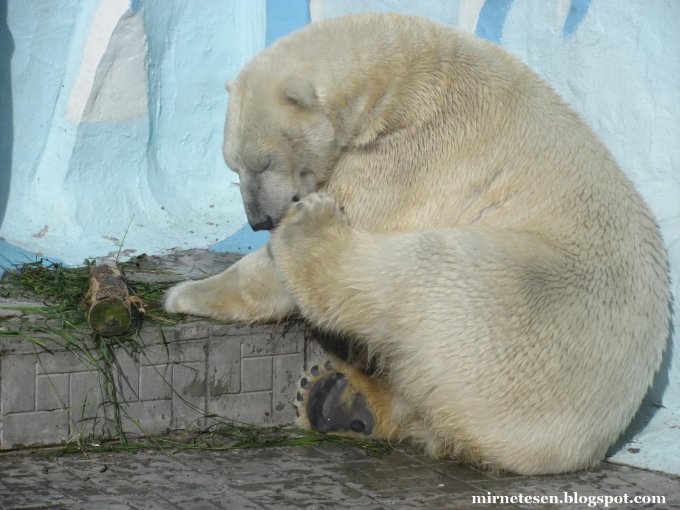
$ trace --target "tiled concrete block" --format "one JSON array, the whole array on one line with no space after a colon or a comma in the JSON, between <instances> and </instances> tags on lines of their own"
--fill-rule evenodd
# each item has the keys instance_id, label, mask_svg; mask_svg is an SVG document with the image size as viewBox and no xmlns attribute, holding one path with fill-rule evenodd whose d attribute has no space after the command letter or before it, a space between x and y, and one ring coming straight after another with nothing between
<instances>
[{"instance_id":1,"label":"tiled concrete block","mask_svg":"<svg viewBox=\"0 0 680 510\"><path fill-rule=\"evenodd\" d=\"M241 348L240 339L232 337L219 337L211 338L209 345L208 360L208 370L207 374L209 383L209 396L215 397L231 393L239 393L241 390Z\"/></svg>"},{"instance_id":2,"label":"tiled concrete block","mask_svg":"<svg viewBox=\"0 0 680 510\"><path fill-rule=\"evenodd\" d=\"M157 326L150 328L144 328L138 331L136 339L138 343L145 347L150 346L160 346L167 345L170 341L175 339L177 335L176 328L165 326L163 327Z\"/></svg>"},{"instance_id":3,"label":"tiled concrete block","mask_svg":"<svg viewBox=\"0 0 680 510\"><path fill-rule=\"evenodd\" d=\"M173 364L173 384L172 407L173 411L172 426L178 429L188 426L195 427L201 427L205 424L202 419L205 413L206 405L206 380L205 363L197 363Z\"/></svg>"},{"instance_id":4,"label":"tiled concrete block","mask_svg":"<svg viewBox=\"0 0 680 510\"><path fill-rule=\"evenodd\" d=\"M268 390L272 390L272 356L266 356L268 357L248 358L242 360L242 371L241 375L242 383L242 392L248 392Z\"/></svg>"},{"instance_id":5,"label":"tiled concrete block","mask_svg":"<svg viewBox=\"0 0 680 510\"><path fill-rule=\"evenodd\" d=\"M172 421L173 414L172 410L173 404L171 399L129 403L126 407L126 410L133 419L122 419L123 429L126 433L134 434L153 435L159 435L169 432L173 426Z\"/></svg>"},{"instance_id":6,"label":"tiled concrete block","mask_svg":"<svg viewBox=\"0 0 680 510\"><path fill-rule=\"evenodd\" d=\"M141 353L139 353L139 361L141 366L156 365L165 365L170 363L170 351L167 344L158 344L156 345L146 345Z\"/></svg>"},{"instance_id":7,"label":"tiled concrete block","mask_svg":"<svg viewBox=\"0 0 680 510\"><path fill-rule=\"evenodd\" d=\"M35 408L35 381L36 365L37 361L35 355L21 355L19 356L4 356L2 359L2 379L1 383L2 399L2 412L4 416L16 412L33 411Z\"/></svg>"},{"instance_id":8,"label":"tiled concrete block","mask_svg":"<svg viewBox=\"0 0 680 510\"><path fill-rule=\"evenodd\" d=\"M39 360L37 364L37 375L46 374L65 373L85 370L94 368L91 364L86 356L75 356L71 351L64 351L49 353L43 352L39 354Z\"/></svg>"},{"instance_id":9,"label":"tiled concrete block","mask_svg":"<svg viewBox=\"0 0 680 510\"><path fill-rule=\"evenodd\" d=\"M292 422L294 410L291 404L299 373L306 360L309 343L300 324L245 325L195 321L189 325L159 329L141 330L138 340L144 345L141 352L128 353L121 347L115 348L113 372L117 399L124 407L121 417L123 428L130 433L161 434L170 429L205 427L209 413L217 413L228 419L259 425ZM2 411L0 432L3 449L16 444L57 443L76 435L93 440L116 436L114 408L105 389L105 378L84 354L68 352L63 346L46 339L49 351L36 355L34 344L14 338L0 338ZM61 406L68 408L67 412L56 411ZM85 346L90 338L83 338Z\"/></svg>"},{"instance_id":10,"label":"tiled concrete block","mask_svg":"<svg viewBox=\"0 0 680 510\"><path fill-rule=\"evenodd\" d=\"M270 331L270 328L267 328L267 325L259 326L247 324L234 323L226 325L227 329L226 330L228 335L231 336L242 338L251 334L255 331ZM217 336L216 332L214 335Z\"/></svg>"},{"instance_id":11,"label":"tiled concrete block","mask_svg":"<svg viewBox=\"0 0 680 510\"><path fill-rule=\"evenodd\" d=\"M39 444L60 443L66 441L69 437L68 413L60 410L54 411L41 411L25 413L18 413L4 416L2 422L2 434L3 438L2 445L3 449L34 445Z\"/></svg>"},{"instance_id":12,"label":"tiled concrete block","mask_svg":"<svg viewBox=\"0 0 680 510\"><path fill-rule=\"evenodd\" d=\"M140 393L140 399L143 401L171 399L172 395L172 374L173 370L171 365L153 365L151 366L144 366L140 367L140 379L139 383Z\"/></svg>"},{"instance_id":13,"label":"tiled concrete block","mask_svg":"<svg viewBox=\"0 0 680 510\"><path fill-rule=\"evenodd\" d=\"M304 369L309 370L313 364L317 362L324 357L325 353L323 349L319 343L315 340L311 334L305 334L305 344L304 348L305 356L305 364Z\"/></svg>"},{"instance_id":14,"label":"tiled concrete block","mask_svg":"<svg viewBox=\"0 0 680 510\"><path fill-rule=\"evenodd\" d=\"M295 412L292 401L296 392L297 384L304 366L304 353L299 353L287 355L275 356L273 360L272 401L272 422L278 424L292 423L295 419Z\"/></svg>"},{"instance_id":15,"label":"tiled concrete block","mask_svg":"<svg viewBox=\"0 0 680 510\"><path fill-rule=\"evenodd\" d=\"M101 431L105 424L105 411L103 405L103 390L97 372L77 372L69 374L69 422L71 435L78 434L88 437Z\"/></svg>"},{"instance_id":16,"label":"tiled concrete block","mask_svg":"<svg viewBox=\"0 0 680 510\"><path fill-rule=\"evenodd\" d=\"M215 323L213 324L209 324L209 334L210 338L218 337L233 336L238 335L238 330L235 329L234 325L228 324Z\"/></svg>"},{"instance_id":17,"label":"tiled concrete block","mask_svg":"<svg viewBox=\"0 0 680 510\"><path fill-rule=\"evenodd\" d=\"M263 356L283 354L290 354L299 352L303 349L304 341L304 333L297 327L289 327L279 326L268 330L255 332L245 337L242 346L242 357L248 357Z\"/></svg>"},{"instance_id":18,"label":"tiled concrete block","mask_svg":"<svg viewBox=\"0 0 680 510\"><path fill-rule=\"evenodd\" d=\"M78 406L81 404L85 404L90 407L95 411L103 401L101 381L98 372L91 372L76 372L69 374L70 380L69 403L69 407ZM87 415L91 415L88 411Z\"/></svg>"},{"instance_id":19,"label":"tiled concrete block","mask_svg":"<svg viewBox=\"0 0 680 510\"><path fill-rule=\"evenodd\" d=\"M204 362L207 355L207 343L204 341L183 341L167 345L172 363Z\"/></svg>"},{"instance_id":20,"label":"tiled concrete block","mask_svg":"<svg viewBox=\"0 0 680 510\"><path fill-rule=\"evenodd\" d=\"M295 323L291 325L282 324L278 326L273 340L275 344L275 350L276 354L282 354L302 352L305 344L306 332L299 323Z\"/></svg>"},{"instance_id":21,"label":"tiled concrete block","mask_svg":"<svg viewBox=\"0 0 680 510\"><path fill-rule=\"evenodd\" d=\"M178 341L203 339L208 338L210 330L208 325L204 323L191 323L179 325L176 329L175 339Z\"/></svg>"},{"instance_id":22,"label":"tiled concrete block","mask_svg":"<svg viewBox=\"0 0 680 510\"><path fill-rule=\"evenodd\" d=\"M41 411L47 411L59 409L66 409L69 404L69 373L61 374L48 374L36 376L36 410Z\"/></svg>"},{"instance_id":23,"label":"tiled concrete block","mask_svg":"<svg viewBox=\"0 0 680 510\"><path fill-rule=\"evenodd\" d=\"M242 357L267 356L274 354L274 346L271 340L271 334L266 332L261 332L259 333L251 334L244 337L244 339L241 345L242 349L241 353Z\"/></svg>"},{"instance_id":24,"label":"tiled concrete block","mask_svg":"<svg viewBox=\"0 0 680 510\"><path fill-rule=\"evenodd\" d=\"M117 349L115 355L116 359L115 368L115 376L117 391L119 392L118 399L127 402L135 402L139 400L139 364L136 356L132 356L122 349Z\"/></svg>"},{"instance_id":25,"label":"tiled concrete block","mask_svg":"<svg viewBox=\"0 0 680 510\"><path fill-rule=\"evenodd\" d=\"M270 390L265 392L245 393L233 395L227 395L210 399L209 407L209 411L221 417L245 423L251 423L264 425L272 423L272 394ZM212 423L216 422L212 419Z\"/></svg>"},{"instance_id":26,"label":"tiled concrete block","mask_svg":"<svg viewBox=\"0 0 680 510\"><path fill-rule=\"evenodd\" d=\"M83 414L83 408L78 406L68 411L69 415L69 438L80 437L86 439L93 440L108 439L116 436L116 431L113 408L111 404L103 404L96 408L96 412L88 416ZM91 410L93 406L87 406L86 410Z\"/></svg>"}]
</instances>

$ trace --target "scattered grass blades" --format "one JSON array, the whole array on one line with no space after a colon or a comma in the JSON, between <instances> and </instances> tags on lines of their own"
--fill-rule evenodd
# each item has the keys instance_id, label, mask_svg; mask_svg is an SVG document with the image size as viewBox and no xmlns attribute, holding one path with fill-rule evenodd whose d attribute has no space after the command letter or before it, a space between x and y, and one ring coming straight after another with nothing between
<instances>
[{"instance_id":1,"label":"scattered grass blades","mask_svg":"<svg viewBox=\"0 0 680 510\"><path fill-rule=\"evenodd\" d=\"M33 336L21 331L7 330L9 331L0 331L0 336L20 336L25 338L31 341L35 344L43 348L43 349L47 349L47 345L43 342Z\"/></svg>"},{"instance_id":2,"label":"scattered grass blades","mask_svg":"<svg viewBox=\"0 0 680 510\"><path fill-rule=\"evenodd\" d=\"M22 307L12 308L25 313L39 313L46 319L60 322L60 328L75 329L87 326L88 305L87 305L90 271L95 264L93 260L86 260L83 267L67 268L60 264L51 263L46 265L41 261L27 263L17 266L16 270L7 272L3 280L3 290L0 297L14 297L36 298L42 301L45 306L32 308ZM146 303L144 317L138 315L135 326L139 326L140 319L167 324L177 323L182 316L167 313L162 306L162 296L171 284L156 283L144 281L129 282L130 293L138 297Z\"/></svg>"},{"instance_id":3,"label":"scattered grass blades","mask_svg":"<svg viewBox=\"0 0 680 510\"><path fill-rule=\"evenodd\" d=\"M125 241L133 221L135 215L133 214L127 227L124 234L123 238L120 243L119 249L114 262L118 263Z\"/></svg>"},{"instance_id":4,"label":"scattered grass blades","mask_svg":"<svg viewBox=\"0 0 680 510\"><path fill-rule=\"evenodd\" d=\"M167 348L161 325L175 324L181 320L182 316L167 313L162 307L162 296L170 285L147 282L129 282L131 293L144 301L145 313L137 318L128 334L122 336L105 338L98 335L87 334L89 274L94 261L86 260L83 267L67 268L60 264L44 264L40 261L22 264L6 274L0 292L0 297L23 297L41 300L45 306L27 307L5 307L38 319L24 322L16 329L0 330L0 336L19 336L32 341L39 359L39 348L46 352L50 352L40 335L47 336L60 347L69 350L98 383L101 394L98 405L84 403L68 408L61 402L62 411L70 413L71 428L76 431L64 447L45 447L47 454L53 456L75 453L82 454L136 450L219 450L284 446L304 446L351 445L372 453L388 453L391 447L383 442L360 441L282 426L263 427L238 422L213 414L208 414L185 399L172 386L158 369L158 360L150 359L136 334L142 322L156 324L160 345ZM151 365L177 398L214 425L204 430L191 430L188 425L182 433L159 437L148 434L130 412L124 398L124 381L120 380L119 355L143 358ZM131 427L141 432L142 439L129 440L126 431ZM112 439L93 442L95 437L105 437L106 430ZM90 415L91 407L96 407L95 416ZM0 317L0 327L6 317ZM50 380L52 391L56 391Z\"/></svg>"},{"instance_id":5,"label":"scattered grass blades","mask_svg":"<svg viewBox=\"0 0 680 510\"><path fill-rule=\"evenodd\" d=\"M277 447L346 445L360 448L370 454L382 455L389 454L391 448L387 443L374 441L361 441L323 434L313 431L305 431L286 426L261 427L250 425L226 422L209 430L198 431L177 435L168 435L161 437L147 437L122 444L116 441L105 441L94 444L69 444L63 447L46 447L46 456L53 457L76 453L92 454L96 453L152 450L174 452L192 450L204 450L221 451L238 449Z\"/></svg>"}]
</instances>

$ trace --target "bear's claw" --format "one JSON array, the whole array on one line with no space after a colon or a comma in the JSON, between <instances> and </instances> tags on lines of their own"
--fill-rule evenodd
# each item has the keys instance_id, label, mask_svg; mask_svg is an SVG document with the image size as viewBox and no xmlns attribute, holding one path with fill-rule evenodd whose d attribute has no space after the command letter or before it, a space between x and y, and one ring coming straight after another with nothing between
<instances>
[{"instance_id":1,"label":"bear's claw","mask_svg":"<svg viewBox=\"0 0 680 510\"><path fill-rule=\"evenodd\" d=\"M345 374L335 371L329 359L322 366L316 365L312 366L307 376L301 378L294 405L301 425L306 428L314 429L323 433L372 435L376 424L375 418L364 397L351 386Z\"/></svg>"}]
</instances>

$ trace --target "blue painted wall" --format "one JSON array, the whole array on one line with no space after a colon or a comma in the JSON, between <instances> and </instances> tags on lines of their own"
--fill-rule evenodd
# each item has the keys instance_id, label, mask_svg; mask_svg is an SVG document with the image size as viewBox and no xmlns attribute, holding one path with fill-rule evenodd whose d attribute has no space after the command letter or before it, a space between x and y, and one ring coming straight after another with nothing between
<instances>
[{"instance_id":1,"label":"blue painted wall","mask_svg":"<svg viewBox=\"0 0 680 510\"><path fill-rule=\"evenodd\" d=\"M311 20L308 0L289 0L285 1L268 1L266 5L266 30L265 45L269 46L276 40L309 24ZM214 251L248 253L266 244L271 235L265 231L255 232L246 224L226 239L212 245L210 249Z\"/></svg>"},{"instance_id":2,"label":"blue painted wall","mask_svg":"<svg viewBox=\"0 0 680 510\"><path fill-rule=\"evenodd\" d=\"M0 210L5 212L0 225L0 257L21 263L29 253L51 255L71 264L117 252L126 230L125 254L160 253L175 248L208 247L231 236L246 224L235 174L228 171L222 159L221 148L227 99L224 83L235 76L244 63L265 47L266 9L265 0L188 3L178 0L141 0L130 3L122 0L31 2L1 0L7 14L0 20L0 152ZM89 94L114 98L97 106L87 118L72 119L73 96L88 65L97 71L85 79L101 80L101 89L92 89ZM112 34L93 63L88 64L92 32L105 32L97 23L116 9L124 14L111 26ZM115 92L120 83L135 90L139 110L121 118L125 104L115 104ZM134 64L143 71L143 77L114 76ZM141 56L135 63L129 52L136 46ZM133 38L135 26L140 32Z\"/></svg>"},{"instance_id":3,"label":"blue painted wall","mask_svg":"<svg viewBox=\"0 0 680 510\"><path fill-rule=\"evenodd\" d=\"M11 174L11 164L14 135L13 134L13 100L10 68L12 55L14 51L14 42L7 23L7 0L0 0L0 226L2 224L8 199Z\"/></svg>"},{"instance_id":4,"label":"blue painted wall","mask_svg":"<svg viewBox=\"0 0 680 510\"><path fill-rule=\"evenodd\" d=\"M486 0L481 8L475 32L477 36L501 45L501 39L504 25L511 6L514 0Z\"/></svg>"},{"instance_id":5,"label":"blue painted wall","mask_svg":"<svg viewBox=\"0 0 680 510\"><path fill-rule=\"evenodd\" d=\"M270 45L277 39L303 27L310 23L311 20L308 0L291 0L283 1L269 0L266 5L266 46Z\"/></svg>"},{"instance_id":6,"label":"blue painted wall","mask_svg":"<svg viewBox=\"0 0 680 510\"><path fill-rule=\"evenodd\" d=\"M144 31L146 85L138 90L146 98L147 110L139 118L123 121L74 122L66 118L72 89L86 58L88 34L104 1L25 2L0 0L0 222L0 258L6 265L25 261L30 256L54 255L71 264L117 251L128 227L124 250L128 255L199 246L247 253L265 244L270 236L266 232L254 233L245 222L236 176L227 170L221 157L222 129L228 96L223 87L252 56L277 39L310 23L308 0L230 2L188 4L180 0L135 0L126 4L130 16L139 17ZM12 98L13 83L24 92ZM12 209L7 222L2 221L8 204ZM15 57L12 33L19 41ZM25 201L26 189L34 195ZM13 119L13 108L22 113Z\"/></svg>"}]
</instances>

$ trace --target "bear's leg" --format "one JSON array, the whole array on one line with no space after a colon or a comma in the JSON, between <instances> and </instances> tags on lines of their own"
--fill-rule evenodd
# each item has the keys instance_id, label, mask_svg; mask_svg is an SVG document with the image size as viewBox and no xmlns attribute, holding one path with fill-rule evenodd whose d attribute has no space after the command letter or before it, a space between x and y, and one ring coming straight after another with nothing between
<instances>
[{"instance_id":1,"label":"bear's leg","mask_svg":"<svg viewBox=\"0 0 680 510\"><path fill-rule=\"evenodd\" d=\"M278 320L284 319L296 311L295 304L278 279L272 259L266 246L242 258L221 274L201 280L184 282L170 289L166 295L164 305L166 310L173 313L185 313L225 320L252 322Z\"/></svg>"},{"instance_id":2,"label":"bear's leg","mask_svg":"<svg viewBox=\"0 0 680 510\"><path fill-rule=\"evenodd\" d=\"M376 376L369 376L336 358L329 357L313 365L309 371L300 380L294 403L300 428L314 429L324 433L358 438L387 439L396 439L397 431L391 416L392 412L393 396L385 383Z\"/></svg>"},{"instance_id":3,"label":"bear's leg","mask_svg":"<svg viewBox=\"0 0 680 510\"><path fill-rule=\"evenodd\" d=\"M490 467L526 474L555 473L592 465L601 459L620 427L620 422L597 422L607 403L588 394L588 382L580 376L588 369L595 389L607 387L600 377L602 363L589 357L591 350L578 336L585 334L569 316L583 317L583 296L578 286L570 286L573 260L533 233L473 226L462 226L411 232L368 232L350 227L340 206L331 195L311 194L294 204L272 235L270 246L279 276L304 316L320 328L353 338L366 348L369 359L378 359L389 371L386 378L394 398L384 431L397 428L399 438L410 437L425 445L434 456L449 454ZM321 376L325 380L315 393L313 385L301 396L310 415L321 406L320 418L351 430L355 416L364 417L364 406L377 416L363 391L348 391L341 386L354 384L354 378ZM339 399L349 406L337 418L334 413ZM365 400L354 404L355 394L361 394ZM321 405L313 402L318 392Z\"/></svg>"}]
</instances>

